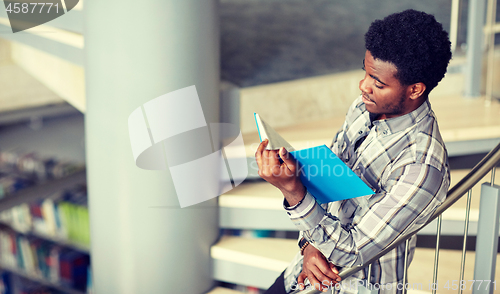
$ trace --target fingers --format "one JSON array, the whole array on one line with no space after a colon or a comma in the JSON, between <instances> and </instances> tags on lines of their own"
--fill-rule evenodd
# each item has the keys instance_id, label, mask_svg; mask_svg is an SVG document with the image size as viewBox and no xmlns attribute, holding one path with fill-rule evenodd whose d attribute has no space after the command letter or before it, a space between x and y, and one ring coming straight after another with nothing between
<instances>
[{"instance_id":1,"label":"fingers","mask_svg":"<svg viewBox=\"0 0 500 294\"><path fill-rule=\"evenodd\" d=\"M339 270L337 268L333 263L329 263L330 267L335 274L337 275L339 274Z\"/></svg>"},{"instance_id":2,"label":"fingers","mask_svg":"<svg viewBox=\"0 0 500 294\"><path fill-rule=\"evenodd\" d=\"M288 151L283 147L279 149L279 155L285 164L287 168L290 172L290 174L294 174L296 170L296 161L292 158L291 157Z\"/></svg>"},{"instance_id":3,"label":"fingers","mask_svg":"<svg viewBox=\"0 0 500 294\"><path fill-rule=\"evenodd\" d=\"M298 275L297 282L298 286L302 291L305 287L305 279L309 280L310 285L316 289L324 292L333 287L338 283L338 281L332 280L327 277L328 276L323 275L319 269L311 269L309 270L305 269ZM307 275L306 271L309 273Z\"/></svg>"},{"instance_id":4,"label":"fingers","mask_svg":"<svg viewBox=\"0 0 500 294\"><path fill-rule=\"evenodd\" d=\"M307 246L304 252L303 271L306 275L309 281L313 287L319 290L324 290L337 284L341 279L338 275L338 270L334 264L329 262L320 251L313 246Z\"/></svg>"},{"instance_id":5,"label":"fingers","mask_svg":"<svg viewBox=\"0 0 500 294\"><path fill-rule=\"evenodd\" d=\"M313 286L317 285L315 283L322 286L323 290L326 288L331 287L337 283L338 281L335 279L333 279L323 273L322 270L317 267L311 269L311 273L312 272L314 276L313 281L314 279L314 284L309 275L308 277ZM322 289L317 289L320 290Z\"/></svg>"},{"instance_id":6,"label":"fingers","mask_svg":"<svg viewBox=\"0 0 500 294\"><path fill-rule=\"evenodd\" d=\"M287 151L285 150L265 150L268 145L268 140L266 139L260 143L255 154L256 161L258 166L258 172L259 176L279 189L283 192L285 197L292 197L287 201L292 202L298 202L296 198L301 197L300 201L305 193L305 189L299 177L289 169L295 170L295 163L294 159L288 159L288 154L279 154ZM280 158L284 159L283 163L280 162ZM288 164L285 164L285 159Z\"/></svg>"},{"instance_id":7,"label":"fingers","mask_svg":"<svg viewBox=\"0 0 500 294\"><path fill-rule=\"evenodd\" d=\"M307 277L307 275L303 270L299 275L297 280L300 290L303 290L304 288L305 280Z\"/></svg>"},{"instance_id":8,"label":"fingers","mask_svg":"<svg viewBox=\"0 0 500 294\"><path fill-rule=\"evenodd\" d=\"M270 151L268 150L264 150L263 153L263 168L266 169L269 167L269 155Z\"/></svg>"},{"instance_id":9,"label":"fingers","mask_svg":"<svg viewBox=\"0 0 500 294\"><path fill-rule=\"evenodd\" d=\"M300 289L303 290L305 286L305 279L307 278L309 281L310 285L314 287L316 289L321 291L321 290L325 288L323 284L319 282L318 278L316 278L316 277L312 271L308 271L309 273L310 274L305 274L307 273L303 270L299 275L297 279L298 284Z\"/></svg>"},{"instance_id":10,"label":"fingers","mask_svg":"<svg viewBox=\"0 0 500 294\"><path fill-rule=\"evenodd\" d=\"M260 170L263 164L263 152L265 149L268 143L268 140L266 139L260 143L255 154L256 160Z\"/></svg>"},{"instance_id":11,"label":"fingers","mask_svg":"<svg viewBox=\"0 0 500 294\"><path fill-rule=\"evenodd\" d=\"M256 160L259 170L259 175L265 179L272 176L277 176L281 175L280 171L281 165L278 158L279 158L278 151L276 150L269 150L265 149L269 142L268 139L266 139L260 143L255 154Z\"/></svg>"},{"instance_id":12,"label":"fingers","mask_svg":"<svg viewBox=\"0 0 500 294\"><path fill-rule=\"evenodd\" d=\"M279 158L278 151L276 150L270 150L269 153L269 164L272 166L278 166L278 167L282 164L279 162Z\"/></svg>"},{"instance_id":13,"label":"fingers","mask_svg":"<svg viewBox=\"0 0 500 294\"><path fill-rule=\"evenodd\" d=\"M329 281L339 282L340 281L340 277L338 275L338 271L335 266L331 263L327 262L329 261L324 260L324 262L320 262L316 263L316 266L321 272L323 274L327 277L328 277ZM332 266L332 264L333 265L333 269Z\"/></svg>"},{"instance_id":14,"label":"fingers","mask_svg":"<svg viewBox=\"0 0 500 294\"><path fill-rule=\"evenodd\" d=\"M295 161L290 157L288 152L285 147L281 147L279 151L279 155L280 157L287 166L295 166Z\"/></svg>"},{"instance_id":15,"label":"fingers","mask_svg":"<svg viewBox=\"0 0 500 294\"><path fill-rule=\"evenodd\" d=\"M310 273L307 277L311 285L312 286L316 289L321 291L323 287L322 288L322 284L319 281L314 274Z\"/></svg>"}]
</instances>

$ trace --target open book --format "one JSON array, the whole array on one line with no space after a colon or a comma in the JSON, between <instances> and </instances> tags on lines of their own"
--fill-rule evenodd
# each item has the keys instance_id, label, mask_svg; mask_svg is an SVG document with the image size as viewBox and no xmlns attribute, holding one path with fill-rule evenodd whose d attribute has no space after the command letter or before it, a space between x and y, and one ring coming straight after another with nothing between
<instances>
[{"instance_id":1,"label":"open book","mask_svg":"<svg viewBox=\"0 0 500 294\"><path fill-rule=\"evenodd\" d=\"M296 150L271 127L256 113L254 114L259 134L260 141L267 139L270 141L265 149L274 150L285 147L289 153L299 162L299 170L301 181L307 189L316 199L320 204L374 194L371 188L364 183L352 170L325 145L300 150Z\"/></svg>"}]
</instances>

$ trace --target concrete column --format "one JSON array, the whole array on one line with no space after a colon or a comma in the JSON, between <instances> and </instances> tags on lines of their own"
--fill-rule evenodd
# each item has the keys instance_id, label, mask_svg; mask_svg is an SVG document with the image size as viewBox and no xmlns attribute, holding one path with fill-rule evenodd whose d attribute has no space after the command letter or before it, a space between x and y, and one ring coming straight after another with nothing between
<instances>
[{"instance_id":1,"label":"concrete column","mask_svg":"<svg viewBox=\"0 0 500 294\"><path fill-rule=\"evenodd\" d=\"M130 143L127 123L129 115L144 103L162 95L192 85L196 86L207 123L219 122L219 38L218 9L216 0L154 0L148 1L108 0L104 1L86 1L85 6L85 35L86 107L85 124L90 216L91 220L91 258L95 290L97 294L176 293L204 293L212 287L212 279L209 249L218 236L217 213L217 204L215 199L193 206L181 209L168 171L152 171L140 169L135 165Z\"/></svg>"},{"instance_id":2,"label":"concrete column","mask_svg":"<svg viewBox=\"0 0 500 294\"><path fill-rule=\"evenodd\" d=\"M470 0L469 3L467 37L467 51L466 55L467 59L467 64L465 76L465 91L464 95L471 98L480 96L482 72L483 48L483 27L485 23L485 10L486 0Z\"/></svg>"}]
</instances>

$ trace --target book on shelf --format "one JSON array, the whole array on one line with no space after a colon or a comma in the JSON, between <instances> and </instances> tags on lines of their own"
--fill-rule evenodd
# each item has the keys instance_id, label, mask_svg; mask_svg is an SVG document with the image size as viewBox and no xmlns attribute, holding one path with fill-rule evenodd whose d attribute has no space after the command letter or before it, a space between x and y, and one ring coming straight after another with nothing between
<instances>
[{"instance_id":1,"label":"book on shelf","mask_svg":"<svg viewBox=\"0 0 500 294\"><path fill-rule=\"evenodd\" d=\"M89 217L88 213L86 188L83 186L75 186L74 188L52 195L48 198L35 201L31 203L25 203L4 211L0 212L0 222L13 228L14 230L25 233L32 233L38 236L47 237L54 240L64 241L66 240L87 247L90 243L90 238Z\"/></svg>"},{"instance_id":2,"label":"book on shelf","mask_svg":"<svg viewBox=\"0 0 500 294\"><path fill-rule=\"evenodd\" d=\"M9 276L26 278L14 293L38 294L45 293L82 293L86 291L87 285L92 285L89 279L90 267L90 260L87 248L89 244L89 224L87 202L87 191L85 185L75 185L74 187L48 195L46 198L24 203L0 212L0 265L6 272L0 271L1 277ZM0 151L0 202L5 197L17 197L17 193L22 190L55 179L59 179L81 169L84 165L71 162L41 157L33 153L23 154L12 152ZM12 293L2 291L3 278L0 282L0 293Z\"/></svg>"},{"instance_id":3,"label":"book on shelf","mask_svg":"<svg viewBox=\"0 0 500 294\"><path fill-rule=\"evenodd\" d=\"M35 237L28 236L24 236L8 230L0 229L0 267L4 267L14 269L34 278L46 280L56 285L60 285L64 287L85 291L88 282L87 280L89 271L90 261L89 255L84 253L69 249Z\"/></svg>"},{"instance_id":4,"label":"book on shelf","mask_svg":"<svg viewBox=\"0 0 500 294\"><path fill-rule=\"evenodd\" d=\"M295 150L292 146L256 113L254 114L259 136L261 142L268 138L267 150L276 150L284 147L289 153L298 163L299 167L297 171L303 184L307 189L316 199L320 204L370 195L374 194L373 190L325 145L318 146L299 150Z\"/></svg>"},{"instance_id":5,"label":"book on shelf","mask_svg":"<svg viewBox=\"0 0 500 294\"><path fill-rule=\"evenodd\" d=\"M85 254L78 252L70 250L65 250L59 257L60 270L61 284L64 286L82 290L85 290L87 286L87 273L89 265L89 256Z\"/></svg>"},{"instance_id":6,"label":"book on shelf","mask_svg":"<svg viewBox=\"0 0 500 294\"><path fill-rule=\"evenodd\" d=\"M39 283L14 274L8 271L0 271L0 294L67 294L64 292L55 290L48 287Z\"/></svg>"}]
</instances>

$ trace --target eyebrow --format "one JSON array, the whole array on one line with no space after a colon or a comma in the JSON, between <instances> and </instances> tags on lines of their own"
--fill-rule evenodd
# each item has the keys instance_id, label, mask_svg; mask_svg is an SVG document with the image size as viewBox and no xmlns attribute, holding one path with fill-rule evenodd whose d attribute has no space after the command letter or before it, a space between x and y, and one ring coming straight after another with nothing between
<instances>
[{"instance_id":1,"label":"eyebrow","mask_svg":"<svg viewBox=\"0 0 500 294\"><path fill-rule=\"evenodd\" d=\"M387 86L387 84L383 82L377 77L373 75L370 74L370 77L374 79L380 83ZM365 69L365 59L363 59L363 69Z\"/></svg>"}]
</instances>

